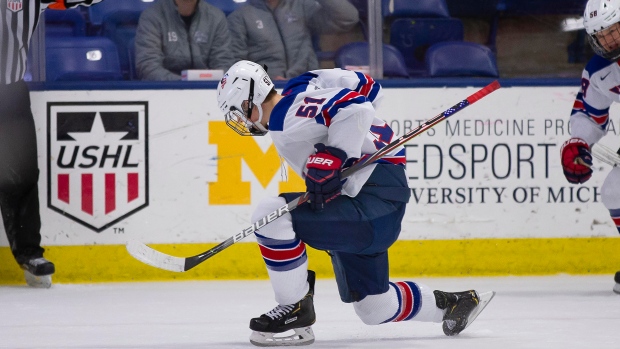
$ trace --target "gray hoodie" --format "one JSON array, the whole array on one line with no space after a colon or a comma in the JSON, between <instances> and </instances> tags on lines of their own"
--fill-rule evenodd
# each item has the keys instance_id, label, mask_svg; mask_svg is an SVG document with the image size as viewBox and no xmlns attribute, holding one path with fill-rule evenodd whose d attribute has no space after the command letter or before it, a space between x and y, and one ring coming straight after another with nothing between
<instances>
[{"instance_id":1,"label":"gray hoodie","mask_svg":"<svg viewBox=\"0 0 620 349\"><path fill-rule=\"evenodd\" d=\"M198 7L191 21L189 33L186 29L185 23L178 12L174 0L159 0L143 12L140 18L135 38L136 60L136 67L139 78L143 80L181 80L181 70L190 69L221 69L225 71L234 63L233 57L229 49L230 43L230 34L225 16L221 10L202 0L198 0Z\"/></svg>"},{"instance_id":2,"label":"gray hoodie","mask_svg":"<svg viewBox=\"0 0 620 349\"><path fill-rule=\"evenodd\" d=\"M352 29L358 22L359 18L358 11L348 0L281 0L273 12L265 3L265 0L250 0L247 4L236 10L228 16L229 27L232 34L232 50L235 60L247 59L268 66L268 74L273 78L280 76L289 79L310 70L319 69L319 63L312 44L312 34L331 33L343 32Z\"/></svg>"}]
</instances>

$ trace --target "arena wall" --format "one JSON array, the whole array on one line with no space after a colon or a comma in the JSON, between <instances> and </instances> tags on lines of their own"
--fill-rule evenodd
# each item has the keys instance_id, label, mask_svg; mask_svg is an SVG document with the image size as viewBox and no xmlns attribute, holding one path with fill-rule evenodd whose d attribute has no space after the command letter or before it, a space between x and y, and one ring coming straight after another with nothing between
<instances>
[{"instance_id":1,"label":"arena wall","mask_svg":"<svg viewBox=\"0 0 620 349\"><path fill-rule=\"evenodd\" d=\"M161 90L37 90L30 94L38 131L42 233L46 256L57 264L56 283L192 279L220 279L267 278L259 250L251 236L185 274L160 271L140 263L127 254L124 244L133 238L179 256L198 254L249 226L252 209L264 197L287 191L303 191L303 182L277 155L269 137L240 137L226 126L215 102L215 89ZM620 264L618 231L600 200L600 189L609 166L597 161L592 179L581 187L567 184L558 159L561 145L569 136L568 118L578 87L554 86L504 87L407 144L407 170L412 196L403 224L401 237L390 253L391 271L395 276L518 275L613 273ZM478 90L473 87L447 88L387 88L379 113L399 136ZM11 256L5 234L0 233L0 284L22 283L23 278ZM310 265L322 276L332 276L329 258L325 252L310 250ZM612 106L610 134L603 143L617 150L620 130L620 113Z\"/></svg>"}]
</instances>

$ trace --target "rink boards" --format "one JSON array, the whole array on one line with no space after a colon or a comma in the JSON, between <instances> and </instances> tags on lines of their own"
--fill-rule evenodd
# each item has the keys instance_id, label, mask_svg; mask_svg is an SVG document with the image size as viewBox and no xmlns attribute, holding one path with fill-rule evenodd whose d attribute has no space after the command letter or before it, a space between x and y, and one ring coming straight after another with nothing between
<instances>
[{"instance_id":1,"label":"rink boards","mask_svg":"<svg viewBox=\"0 0 620 349\"><path fill-rule=\"evenodd\" d=\"M205 278L262 278L267 276L252 236L188 273L178 274L158 271L134 261L124 250L123 243L134 238L180 256L198 254L249 226L252 209L263 198L285 191L303 191L303 182L279 158L269 137L240 137L226 126L215 102L215 90L59 91L32 91L32 104L37 126L43 244L58 267L57 281L71 282ZM567 184L559 162L560 145L569 137L568 119L578 87L504 87L410 142L407 147L407 170L412 196L403 224L401 238L392 251L390 261L393 273L404 275L485 275L569 273L611 273L619 266L617 229L600 200L600 188L610 167L598 162L592 179L581 187ZM398 137L473 93L477 88L388 88L378 114L388 122ZM0 233L0 284L21 281L20 273L13 265L5 235ZM610 134L602 142L615 149L619 147L620 114L613 106L611 112ZM311 250L310 257L315 268L328 275L331 266L325 253Z\"/></svg>"}]
</instances>

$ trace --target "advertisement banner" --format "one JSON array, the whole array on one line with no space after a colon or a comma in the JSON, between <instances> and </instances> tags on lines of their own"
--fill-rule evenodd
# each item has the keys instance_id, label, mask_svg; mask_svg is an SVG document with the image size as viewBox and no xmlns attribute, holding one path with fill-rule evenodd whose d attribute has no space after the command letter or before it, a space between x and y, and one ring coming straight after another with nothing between
<instances>
[{"instance_id":1,"label":"advertisement banner","mask_svg":"<svg viewBox=\"0 0 620 349\"><path fill-rule=\"evenodd\" d=\"M220 242L249 226L252 211L262 198L283 192L304 190L303 182L279 157L269 137L241 137L227 127L215 102L215 90L134 90L130 91L50 91L32 92L32 104L38 134L43 245L123 244L130 238L152 243ZM565 180L560 163L560 146L570 135L568 120L578 87L513 87L502 89L439 124L407 144L407 173L412 194L403 223L401 240L440 239L615 236L618 232L601 201L600 188L610 167L596 160L594 176L582 186L571 185ZM478 88L404 88L385 90L385 98L377 112L399 136L475 92ZM614 149L619 147L620 113L614 105L610 112L609 134L601 142ZM0 245L7 246L6 237L0 233Z\"/></svg>"}]
</instances>

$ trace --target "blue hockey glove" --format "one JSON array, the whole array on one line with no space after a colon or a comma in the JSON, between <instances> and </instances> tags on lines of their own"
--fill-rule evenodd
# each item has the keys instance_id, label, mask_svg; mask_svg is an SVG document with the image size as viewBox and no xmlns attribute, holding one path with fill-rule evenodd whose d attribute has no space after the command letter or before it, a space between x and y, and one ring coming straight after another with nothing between
<instances>
[{"instance_id":1,"label":"blue hockey glove","mask_svg":"<svg viewBox=\"0 0 620 349\"><path fill-rule=\"evenodd\" d=\"M306 166L307 171L305 179L307 190L309 194L309 203L314 211L319 211L323 209L324 204L332 200L340 195L342 190L341 175L341 168L347 158L347 154L343 150L333 147L326 146L321 143L315 144L315 153L309 157Z\"/></svg>"},{"instance_id":2,"label":"blue hockey glove","mask_svg":"<svg viewBox=\"0 0 620 349\"><path fill-rule=\"evenodd\" d=\"M561 152L561 158L564 174L569 183L578 184L586 182L591 176L593 172L591 168L592 164L592 157L589 145L583 140L579 138L571 138L562 145Z\"/></svg>"}]
</instances>

